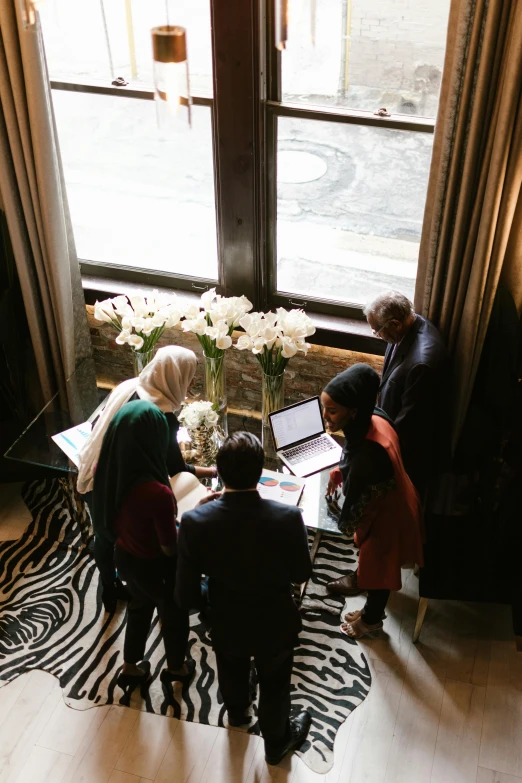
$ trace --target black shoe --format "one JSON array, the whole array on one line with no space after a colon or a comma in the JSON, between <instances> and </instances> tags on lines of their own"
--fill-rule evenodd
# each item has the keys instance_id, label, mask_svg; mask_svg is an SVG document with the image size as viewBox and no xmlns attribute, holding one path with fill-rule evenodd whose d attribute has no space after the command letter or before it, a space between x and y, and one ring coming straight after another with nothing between
<instances>
[{"instance_id":1,"label":"black shoe","mask_svg":"<svg viewBox=\"0 0 522 783\"><path fill-rule=\"evenodd\" d=\"M228 724L233 727L237 727L245 725L251 723L251 717L244 711L240 710L238 711L227 711Z\"/></svg>"},{"instance_id":2,"label":"black shoe","mask_svg":"<svg viewBox=\"0 0 522 783\"><path fill-rule=\"evenodd\" d=\"M282 748L277 752L267 752L265 744L265 760L270 765L278 765L286 755L286 754L299 748L305 740L308 734L311 724L311 715L306 709L290 720L290 737Z\"/></svg>"},{"instance_id":3,"label":"black shoe","mask_svg":"<svg viewBox=\"0 0 522 783\"><path fill-rule=\"evenodd\" d=\"M140 685L146 683L150 678L151 666L149 661L143 661L136 665L143 670L143 674L139 675L131 675L120 673L117 679L117 683L124 691L133 690Z\"/></svg>"},{"instance_id":4,"label":"black shoe","mask_svg":"<svg viewBox=\"0 0 522 783\"><path fill-rule=\"evenodd\" d=\"M183 675L178 675L167 669L161 670L160 679L163 684L169 684L173 682L178 682L182 683L183 688L187 688L190 684L195 674L196 669L196 665L195 661L187 661L186 663L187 673Z\"/></svg>"}]
</instances>

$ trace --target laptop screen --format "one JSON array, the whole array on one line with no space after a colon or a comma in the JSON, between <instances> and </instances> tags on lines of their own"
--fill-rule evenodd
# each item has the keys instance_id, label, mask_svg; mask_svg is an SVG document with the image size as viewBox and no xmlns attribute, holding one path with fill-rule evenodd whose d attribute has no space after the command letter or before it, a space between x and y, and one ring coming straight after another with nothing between
<instances>
[{"instance_id":1,"label":"laptop screen","mask_svg":"<svg viewBox=\"0 0 522 783\"><path fill-rule=\"evenodd\" d=\"M305 401L281 410L270 415L276 450L283 449L296 442L319 435L325 431L318 397L315 397Z\"/></svg>"}]
</instances>

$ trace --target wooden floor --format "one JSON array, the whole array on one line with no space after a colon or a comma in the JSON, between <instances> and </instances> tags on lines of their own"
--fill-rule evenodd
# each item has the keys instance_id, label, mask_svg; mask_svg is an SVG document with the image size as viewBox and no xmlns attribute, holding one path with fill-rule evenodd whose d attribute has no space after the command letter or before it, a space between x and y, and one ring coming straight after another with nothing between
<instances>
[{"instance_id":1,"label":"wooden floor","mask_svg":"<svg viewBox=\"0 0 522 783\"><path fill-rule=\"evenodd\" d=\"M313 783L522 783L522 655L515 652L507 607L431 601L420 641L415 647L411 642L416 609L417 579L406 570L403 590L391 599L383 636L363 644L371 663L373 682L370 695L342 727L337 736L334 768L325 776L314 774L294 756L286 759L279 767L269 768L264 764L262 740L242 733L187 723L116 706L77 711L65 707L57 680L37 670L0 689L0 783L145 783L152 780L161 783ZM28 514L20 500L17 485L0 486L0 539L15 539L27 524ZM361 599L352 599L350 606L361 605Z\"/></svg>"}]
</instances>

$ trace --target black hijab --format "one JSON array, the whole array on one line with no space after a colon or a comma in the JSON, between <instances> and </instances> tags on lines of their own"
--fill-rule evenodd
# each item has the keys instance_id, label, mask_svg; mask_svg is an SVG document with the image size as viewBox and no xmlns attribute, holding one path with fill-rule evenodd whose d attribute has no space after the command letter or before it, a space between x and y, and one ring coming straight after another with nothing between
<instances>
[{"instance_id":1,"label":"black hijab","mask_svg":"<svg viewBox=\"0 0 522 783\"><path fill-rule=\"evenodd\" d=\"M93 497L93 524L96 534L114 541L115 535L113 525L114 519L128 493L138 484L153 480L170 487L167 465L167 452L169 437L169 429L165 414L155 405L149 402L140 400L126 403L114 416L109 425L104 437L94 478Z\"/></svg>"},{"instance_id":2,"label":"black hijab","mask_svg":"<svg viewBox=\"0 0 522 783\"><path fill-rule=\"evenodd\" d=\"M343 431L346 442L346 447L350 450L359 445L365 438L370 426L372 415L379 415L392 423L386 413L376 406L376 402L380 383L379 374L369 365L360 363L353 365L333 378L327 385L324 390L337 404L347 408L357 408L356 417L350 421Z\"/></svg>"}]
</instances>

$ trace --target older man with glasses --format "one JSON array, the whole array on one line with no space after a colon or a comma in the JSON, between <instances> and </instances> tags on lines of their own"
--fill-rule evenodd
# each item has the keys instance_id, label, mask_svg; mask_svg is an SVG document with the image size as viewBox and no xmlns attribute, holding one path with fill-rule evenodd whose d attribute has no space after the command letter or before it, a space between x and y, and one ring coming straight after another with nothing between
<instances>
[{"instance_id":1,"label":"older man with glasses","mask_svg":"<svg viewBox=\"0 0 522 783\"><path fill-rule=\"evenodd\" d=\"M447 355L445 346L437 329L429 320L415 313L411 302L402 294L396 291L388 291L380 294L365 306L364 312L374 334L388 343L379 392L378 405L393 419L399 437L404 465L420 496L424 500L428 482L440 469L448 446L447 365Z\"/></svg>"}]
</instances>

